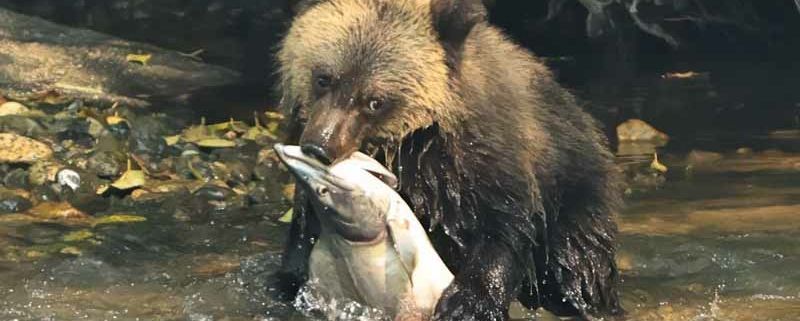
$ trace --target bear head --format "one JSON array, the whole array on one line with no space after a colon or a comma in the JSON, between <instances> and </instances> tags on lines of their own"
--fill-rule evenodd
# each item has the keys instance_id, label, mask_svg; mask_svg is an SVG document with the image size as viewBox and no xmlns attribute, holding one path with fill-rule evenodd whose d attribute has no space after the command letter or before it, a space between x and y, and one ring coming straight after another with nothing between
<instances>
[{"instance_id":1,"label":"bear head","mask_svg":"<svg viewBox=\"0 0 800 321\"><path fill-rule=\"evenodd\" d=\"M460 52L473 27L486 20L486 10L481 0L304 0L295 3L296 16L279 49L278 57L282 108L291 114L291 120L304 126L299 138L306 151L330 162L343 158L368 144L400 140L416 130L437 124L445 128L456 125L465 112L461 106L454 74L458 73Z\"/></svg>"}]
</instances>

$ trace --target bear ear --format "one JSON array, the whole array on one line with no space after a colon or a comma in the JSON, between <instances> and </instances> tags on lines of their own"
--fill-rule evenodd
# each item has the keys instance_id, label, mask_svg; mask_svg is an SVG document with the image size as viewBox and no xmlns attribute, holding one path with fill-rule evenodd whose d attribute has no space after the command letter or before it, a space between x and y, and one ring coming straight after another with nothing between
<instances>
[{"instance_id":1,"label":"bear ear","mask_svg":"<svg viewBox=\"0 0 800 321\"><path fill-rule=\"evenodd\" d=\"M326 1L324 0L288 0L287 3L289 11L296 16L302 14L308 9L319 3Z\"/></svg>"},{"instance_id":2,"label":"bear ear","mask_svg":"<svg viewBox=\"0 0 800 321\"><path fill-rule=\"evenodd\" d=\"M479 23L487 20L487 10L482 0L431 0L430 4L434 28L438 34L440 40L448 51L452 50L456 51L460 50L466 38L474 26Z\"/></svg>"}]
</instances>

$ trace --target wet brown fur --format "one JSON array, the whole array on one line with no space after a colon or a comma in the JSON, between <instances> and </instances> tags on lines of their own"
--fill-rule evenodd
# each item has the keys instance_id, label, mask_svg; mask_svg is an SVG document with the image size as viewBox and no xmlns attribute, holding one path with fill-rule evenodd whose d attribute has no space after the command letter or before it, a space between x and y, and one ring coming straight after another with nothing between
<instances>
[{"instance_id":1,"label":"wet brown fur","mask_svg":"<svg viewBox=\"0 0 800 321\"><path fill-rule=\"evenodd\" d=\"M612 217L621 204L618 178L605 139L594 120L580 109L575 99L555 82L550 72L534 55L512 43L496 28L482 21L472 27L463 43L451 48L443 42L441 30L436 30L430 0L330 0L306 5L292 24L279 52L283 106L292 113L296 125L315 117L315 108L322 108L312 89L312 70L323 65L350 82L350 98L366 95L391 95L397 103L378 117L358 118L359 138L376 144L400 178L401 192L427 227L438 251L456 274L479 262L485 244L503 244L514 252L514 265L524 266L524 286L490 278L513 280L513 276L486 274L487 282L500 287L514 287L519 299L529 307L544 307L561 314L579 314L588 319L621 313L617 292L619 277L614 261L616 228ZM298 224L292 228L314 234L314 221L300 200ZM511 298L496 298L506 304ZM296 137L303 131L300 125Z\"/></svg>"}]
</instances>

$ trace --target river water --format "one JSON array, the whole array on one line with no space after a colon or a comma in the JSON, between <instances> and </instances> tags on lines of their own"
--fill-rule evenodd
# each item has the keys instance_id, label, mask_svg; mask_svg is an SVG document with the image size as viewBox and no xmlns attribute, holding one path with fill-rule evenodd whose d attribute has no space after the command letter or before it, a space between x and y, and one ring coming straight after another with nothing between
<instances>
[{"instance_id":1,"label":"river water","mask_svg":"<svg viewBox=\"0 0 800 321\"><path fill-rule=\"evenodd\" d=\"M734 149L719 150L723 158L688 168L684 150L662 152L661 161L670 168L662 185L642 180L644 187L631 190L627 208L619 217L621 231L619 265L624 274L623 298L630 320L787 320L800 320L800 190L800 151L795 137L727 137L724 142L710 140L700 144L719 146L753 146L753 154L736 154ZM170 219L173 213L159 213L159 208L141 209L151 219L147 222L97 229L93 238L98 245L78 256L66 255L44 258L0 258L0 320L304 320L293 307L270 301L260 285L277 265L286 226L256 215L242 215L235 218L214 218L202 223L178 223ZM44 240L63 237L70 228L60 226L0 224L0 246L7 249L21 244L47 246ZM516 319L551 318L541 312L535 313L515 308L512 312ZM650 164L649 155L620 157L620 164Z\"/></svg>"},{"instance_id":2,"label":"river water","mask_svg":"<svg viewBox=\"0 0 800 321\"><path fill-rule=\"evenodd\" d=\"M627 209L618 216L621 232L618 262L624 276L623 303L630 320L683 320L800 321L800 135L792 130L765 135L733 134L695 135L692 141L676 139L659 152L661 162L669 168L665 175L648 169L653 157L648 153L620 156L618 162L638 175L629 191ZM202 220L176 220L171 206L130 207L130 213L148 217L146 222L95 227L83 241L90 245L50 256L40 255L76 230L67 226L10 221L0 225L0 320L192 320L310 320L292 306L269 300L262 285L278 264L286 225L255 212L212 214ZM543 311L533 312L514 307L511 315L518 320L554 320ZM358 309L341 305L327 308L357 316ZM701 153L696 150L714 150L719 154Z\"/></svg>"}]
</instances>

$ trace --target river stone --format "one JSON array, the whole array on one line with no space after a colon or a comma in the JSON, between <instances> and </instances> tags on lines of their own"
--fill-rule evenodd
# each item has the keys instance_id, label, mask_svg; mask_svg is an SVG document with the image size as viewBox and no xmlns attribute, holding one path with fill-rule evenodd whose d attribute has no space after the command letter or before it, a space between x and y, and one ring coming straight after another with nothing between
<instances>
[{"instance_id":1,"label":"river stone","mask_svg":"<svg viewBox=\"0 0 800 321\"><path fill-rule=\"evenodd\" d=\"M17 102L7 102L0 105L0 116L15 115L21 115L26 113L30 110L27 107Z\"/></svg>"},{"instance_id":2,"label":"river stone","mask_svg":"<svg viewBox=\"0 0 800 321\"><path fill-rule=\"evenodd\" d=\"M617 126L618 141L654 141L665 142L669 140L669 136L658 130L649 124L639 119L631 119Z\"/></svg>"},{"instance_id":3,"label":"river stone","mask_svg":"<svg viewBox=\"0 0 800 321\"><path fill-rule=\"evenodd\" d=\"M692 150L687 156L686 164L695 167L706 167L711 166L721 161L724 157L722 154L714 152L698 150Z\"/></svg>"},{"instance_id":4,"label":"river stone","mask_svg":"<svg viewBox=\"0 0 800 321\"><path fill-rule=\"evenodd\" d=\"M0 146L4 146L0 150L0 163L23 163L30 164L38 161L52 158L53 152L49 146L43 143L30 138L11 133L0 133Z\"/></svg>"},{"instance_id":5,"label":"river stone","mask_svg":"<svg viewBox=\"0 0 800 321\"><path fill-rule=\"evenodd\" d=\"M0 7L0 82L4 96L18 99L33 96L36 92L50 91L91 102L99 102L109 104L116 102L132 106L149 106L148 99L154 97L175 97L208 87L221 86L238 82L240 78L238 73L229 69L202 63L175 51L162 49L151 45L128 41L85 29L72 28L34 17L24 15ZM147 64L132 63L127 59L130 54L148 54L151 58Z\"/></svg>"},{"instance_id":6,"label":"river stone","mask_svg":"<svg viewBox=\"0 0 800 321\"><path fill-rule=\"evenodd\" d=\"M123 167L123 161L112 152L104 151L93 153L93 155L88 159L88 169L95 172L97 176L106 178L117 177L120 175Z\"/></svg>"},{"instance_id":7,"label":"river stone","mask_svg":"<svg viewBox=\"0 0 800 321\"><path fill-rule=\"evenodd\" d=\"M0 192L0 214L20 213L29 209L33 206L31 201L21 196L12 193L4 192Z\"/></svg>"},{"instance_id":8,"label":"river stone","mask_svg":"<svg viewBox=\"0 0 800 321\"><path fill-rule=\"evenodd\" d=\"M28 117L17 115L7 115L5 116L0 116L0 132L10 132L22 135L36 137L45 134L45 130L40 123Z\"/></svg>"}]
</instances>

